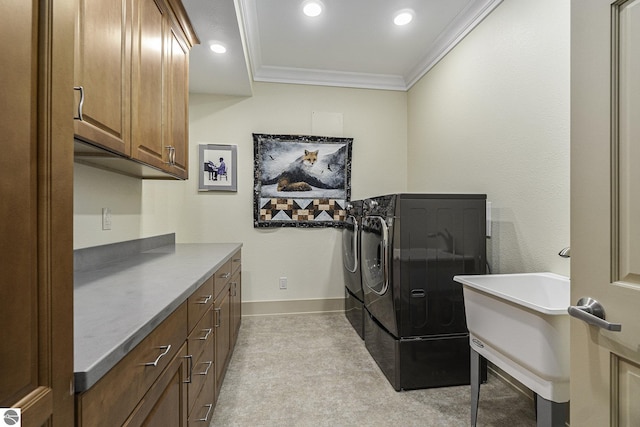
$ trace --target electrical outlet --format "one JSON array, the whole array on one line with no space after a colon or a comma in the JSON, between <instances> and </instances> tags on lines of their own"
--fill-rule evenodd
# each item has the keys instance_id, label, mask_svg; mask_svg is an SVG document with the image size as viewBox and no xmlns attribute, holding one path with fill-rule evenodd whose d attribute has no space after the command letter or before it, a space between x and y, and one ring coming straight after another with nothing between
<instances>
[{"instance_id":1,"label":"electrical outlet","mask_svg":"<svg viewBox=\"0 0 640 427\"><path fill-rule=\"evenodd\" d=\"M287 289L287 277L280 277L279 280L279 289Z\"/></svg>"},{"instance_id":2,"label":"electrical outlet","mask_svg":"<svg viewBox=\"0 0 640 427\"><path fill-rule=\"evenodd\" d=\"M105 230L111 230L112 220L111 213L111 209L109 208L102 208L102 229Z\"/></svg>"}]
</instances>

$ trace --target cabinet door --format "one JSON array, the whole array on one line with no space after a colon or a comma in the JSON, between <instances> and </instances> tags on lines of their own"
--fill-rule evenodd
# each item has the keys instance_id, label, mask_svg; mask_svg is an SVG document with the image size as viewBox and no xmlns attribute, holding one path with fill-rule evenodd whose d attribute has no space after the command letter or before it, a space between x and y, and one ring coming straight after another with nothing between
<instances>
[{"instance_id":1,"label":"cabinet door","mask_svg":"<svg viewBox=\"0 0 640 427\"><path fill-rule=\"evenodd\" d=\"M95 143L109 149L126 155L130 155L130 107L129 98L130 40L131 0L79 0L76 33L74 85L82 88L83 97L81 110L83 119L75 119L75 135L80 139ZM78 108L80 101L80 91L75 97Z\"/></svg>"},{"instance_id":2,"label":"cabinet door","mask_svg":"<svg viewBox=\"0 0 640 427\"><path fill-rule=\"evenodd\" d=\"M170 162L169 171L179 177L184 179L188 178L188 74L189 50L173 30L171 30L169 45L169 84L167 90L169 108L168 112L169 116L167 121L169 128L166 146L170 147Z\"/></svg>"},{"instance_id":3,"label":"cabinet door","mask_svg":"<svg viewBox=\"0 0 640 427\"><path fill-rule=\"evenodd\" d=\"M230 348L234 349L241 321L241 271L237 270L234 274L230 282L231 314L231 339Z\"/></svg>"},{"instance_id":4,"label":"cabinet door","mask_svg":"<svg viewBox=\"0 0 640 427\"><path fill-rule=\"evenodd\" d=\"M187 374L185 366L186 345L182 345L176 356L171 362L123 425L131 427L138 426L161 427L187 427L187 409L186 386Z\"/></svg>"},{"instance_id":5,"label":"cabinet door","mask_svg":"<svg viewBox=\"0 0 640 427\"><path fill-rule=\"evenodd\" d=\"M215 303L216 320L215 345L215 353L216 385L217 389L215 395L219 395L219 392L227 365L230 348L230 311L229 286L227 285L226 289L221 293Z\"/></svg>"},{"instance_id":6,"label":"cabinet door","mask_svg":"<svg viewBox=\"0 0 640 427\"><path fill-rule=\"evenodd\" d=\"M1 238L0 259L2 307L0 313L0 407L22 408L22 426L73 426L73 330L72 185L73 158L68 146L73 137L73 121L70 113L73 107L73 27L76 7L72 0L45 2L22 0L3 0L0 4L0 48L3 54L0 115L0 133L3 139L0 160L0 234Z\"/></svg>"},{"instance_id":7,"label":"cabinet door","mask_svg":"<svg viewBox=\"0 0 640 427\"><path fill-rule=\"evenodd\" d=\"M156 0L135 0L133 18L132 89L132 124L131 133L132 157L157 168L165 170L169 151L165 149L163 121L165 108L163 89L163 84L166 78L166 70L164 58L166 50L168 21L165 9Z\"/></svg>"}]
</instances>

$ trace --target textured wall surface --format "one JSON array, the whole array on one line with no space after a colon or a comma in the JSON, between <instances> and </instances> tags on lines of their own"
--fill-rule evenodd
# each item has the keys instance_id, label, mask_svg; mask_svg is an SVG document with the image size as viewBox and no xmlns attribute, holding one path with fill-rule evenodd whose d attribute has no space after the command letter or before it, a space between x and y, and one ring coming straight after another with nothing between
<instances>
[{"instance_id":1,"label":"textured wall surface","mask_svg":"<svg viewBox=\"0 0 640 427\"><path fill-rule=\"evenodd\" d=\"M569 1L545 0L541 1L509 0L504 2L417 84L409 91L408 158L408 190L418 192L485 192L492 203L493 235L488 241L488 257L494 272L505 273L516 272L551 271L565 275L569 273L569 261L557 256L558 251L569 244Z\"/></svg>"}]
</instances>

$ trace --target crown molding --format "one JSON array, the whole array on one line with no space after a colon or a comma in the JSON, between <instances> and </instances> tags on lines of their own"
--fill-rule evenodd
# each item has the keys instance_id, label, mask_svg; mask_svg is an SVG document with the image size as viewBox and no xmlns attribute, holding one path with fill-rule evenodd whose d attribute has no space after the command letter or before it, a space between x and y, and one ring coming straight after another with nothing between
<instances>
[{"instance_id":1,"label":"crown molding","mask_svg":"<svg viewBox=\"0 0 640 427\"><path fill-rule=\"evenodd\" d=\"M384 75L365 73L345 72L333 70L325 70L270 66L263 64L259 38L259 27L257 17L256 0L238 0L246 34L246 44L253 81L360 88L403 91L407 91L431 69L504 0L473 0L467 6L447 27L424 57L405 75Z\"/></svg>"}]
</instances>

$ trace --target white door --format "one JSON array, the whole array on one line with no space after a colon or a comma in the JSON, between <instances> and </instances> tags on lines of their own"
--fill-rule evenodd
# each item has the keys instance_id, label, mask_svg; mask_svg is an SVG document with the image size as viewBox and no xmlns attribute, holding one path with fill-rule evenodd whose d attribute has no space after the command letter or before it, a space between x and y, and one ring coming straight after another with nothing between
<instances>
[{"instance_id":1,"label":"white door","mask_svg":"<svg viewBox=\"0 0 640 427\"><path fill-rule=\"evenodd\" d=\"M608 331L575 318L571 318L571 408L570 421L572 426L640 426L640 167L640 36L640 0L572 0L571 11L571 297L573 305L582 297L590 297L600 302L604 308L606 321L621 324L621 332Z\"/></svg>"}]
</instances>

